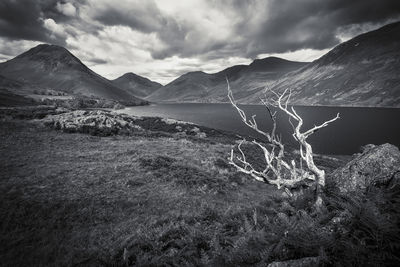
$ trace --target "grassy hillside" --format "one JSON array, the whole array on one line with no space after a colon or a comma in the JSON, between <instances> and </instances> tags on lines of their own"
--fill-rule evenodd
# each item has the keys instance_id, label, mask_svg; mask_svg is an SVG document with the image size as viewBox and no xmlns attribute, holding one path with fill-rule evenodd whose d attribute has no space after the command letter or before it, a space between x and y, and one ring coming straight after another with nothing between
<instances>
[{"instance_id":1,"label":"grassy hillside","mask_svg":"<svg viewBox=\"0 0 400 267\"><path fill-rule=\"evenodd\" d=\"M28 98L25 97L20 95L14 94L6 90L0 90L0 107L5 107L22 106L33 105L37 105L37 103L34 99Z\"/></svg>"},{"instance_id":2,"label":"grassy hillside","mask_svg":"<svg viewBox=\"0 0 400 267\"><path fill-rule=\"evenodd\" d=\"M288 198L286 193L270 185L254 181L232 169L226 159L236 138L226 134L199 128L208 135L183 135L174 123L152 118L140 120L142 131L138 134L103 137L77 133L65 133L45 127L36 121L2 119L0 122L0 255L5 266L75 266L265 266L272 261L314 257L322 264L347 266L352 265L380 264L394 261L392 243L380 239L396 236L398 217L391 217L391 222L386 221L386 215L375 216L376 212L386 213L399 205L394 197L389 204L353 199L349 202L331 193L325 195L328 209L320 214L313 212L311 192L295 200ZM329 172L346 161L326 157L317 157L317 164ZM345 214L347 224L339 228L329 223L336 214ZM258 150L246 146L251 163L261 164ZM367 235L370 246L364 246Z\"/></svg>"}]
</instances>

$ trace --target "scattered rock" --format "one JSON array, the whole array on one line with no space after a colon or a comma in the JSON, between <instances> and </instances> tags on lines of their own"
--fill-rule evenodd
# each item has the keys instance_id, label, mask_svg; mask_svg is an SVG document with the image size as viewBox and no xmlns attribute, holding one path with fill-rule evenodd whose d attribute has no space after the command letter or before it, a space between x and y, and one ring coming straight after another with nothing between
<instances>
[{"instance_id":1,"label":"scattered rock","mask_svg":"<svg viewBox=\"0 0 400 267\"><path fill-rule=\"evenodd\" d=\"M193 127L195 128L191 129L191 132L195 134L196 137L201 138L205 138L207 137L206 133L202 132L201 131L198 127Z\"/></svg>"},{"instance_id":2,"label":"scattered rock","mask_svg":"<svg viewBox=\"0 0 400 267\"><path fill-rule=\"evenodd\" d=\"M191 136L204 139L209 136L202 129L208 130L206 128L175 120L155 117L138 117L120 113L113 112L105 110L76 110L60 114L52 115L53 113L41 120L45 125L54 129L61 130L65 132L76 133L86 133L99 136L122 135L130 135L134 133L157 134L174 134L181 137Z\"/></svg>"},{"instance_id":3,"label":"scattered rock","mask_svg":"<svg viewBox=\"0 0 400 267\"><path fill-rule=\"evenodd\" d=\"M191 123L183 121L173 119L169 118L162 118L161 121L162 121L169 125L180 124L191 124Z\"/></svg>"},{"instance_id":4,"label":"scattered rock","mask_svg":"<svg viewBox=\"0 0 400 267\"><path fill-rule=\"evenodd\" d=\"M120 134L129 134L135 132L144 131L141 127L135 124L135 118L124 114L120 114L99 110L93 110L89 111L85 110L79 110L57 115L52 115L48 116L42 120L46 126L62 130L66 132L71 132L88 133L93 135L106 136Z\"/></svg>"},{"instance_id":5,"label":"scattered rock","mask_svg":"<svg viewBox=\"0 0 400 267\"><path fill-rule=\"evenodd\" d=\"M299 259L284 261L278 261L268 264L268 267L306 267L319 266L319 261L320 263L319 257L307 257Z\"/></svg>"},{"instance_id":6,"label":"scattered rock","mask_svg":"<svg viewBox=\"0 0 400 267\"><path fill-rule=\"evenodd\" d=\"M287 224L289 224L290 220L288 216L284 213L282 212L278 212L277 214L277 218L279 221L279 222Z\"/></svg>"},{"instance_id":7,"label":"scattered rock","mask_svg":"<svg viewBox=\"0 0 400 267\"><path fill-rule=\"evenodd\" d=\"M196 137L199 138L206 138L207 137L206 133L202 132L200 132L196 134Z\"/></svg>"},{"instance_id":8,"label":"scattered rock","mask_svg":"<svg viewBox=\"0 0 400 267\"><path fill-rule=\"evenodd\" d=\"M389 144L384 144L379 146L369 145L363 147L363 152L359 154L352 160L342 167L334 171L328 178L339 188L340 192L345 193L355 192L364 194L369 186L387 185L389 183L398 183L400 180L400 151L396 146Z\"/></svg>"},{"instance_id":9,"label":"scattered rock","mask_svg":"<svg viewBox=\"0 0 400 267\"><path fill-rule=\"evenodd\" d=\"M191 131L195 133L199 133L200 131L201 130L197 127L194 127Z\"/></svg>"},{"instance_id":10,"label":"scattered rock","mask_svg":"<svg viewBox=\"0 0 400 267\"><path fill-rule=\"evenodd\" d=\"M368 144L363 146L360 148L361 153L358 155L362 155L360 154L365 153L376 147L376 145L372 144Z\"/></svg>"}]
</instances>

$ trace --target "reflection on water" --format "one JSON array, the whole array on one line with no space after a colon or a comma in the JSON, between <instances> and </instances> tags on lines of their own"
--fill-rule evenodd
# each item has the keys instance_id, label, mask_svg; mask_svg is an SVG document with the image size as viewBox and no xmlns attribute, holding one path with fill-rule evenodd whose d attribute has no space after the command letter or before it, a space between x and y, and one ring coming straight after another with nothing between
<instances>
[{"instance_id":1,"label":"reflection on water","mask_svg":"<svg viewBox=\"0 0 400 267\"><path fill-rule=\"evenodd\" d=\"M313 147L314 152L326 154L352 154L358 152L361 146L370 143L375 144L390 143L400 146L400 109L370 108L328 107L306 107L300 106L295 109L303 119L304 123L303 129L305 130L324 121L332 118L339 112L341 118L308 138ZM254 131L246 127L241 121L239 116L230 104L191 104L160 104L145 106L130 107L122 110L119 112L140 116L151 116L166 117L186 121L213 128L235 132L242 135L250 135L255 136ZM255 113L257 122L260 128L266 130L270 129L271 125L266 109L260 105L242 105L249 117ZM278 113L278 131L282 136L283 141L291 144L295 144L292 135L292 128L288 121L287 115L282 113Z\"/></svg>"}]
</instances>

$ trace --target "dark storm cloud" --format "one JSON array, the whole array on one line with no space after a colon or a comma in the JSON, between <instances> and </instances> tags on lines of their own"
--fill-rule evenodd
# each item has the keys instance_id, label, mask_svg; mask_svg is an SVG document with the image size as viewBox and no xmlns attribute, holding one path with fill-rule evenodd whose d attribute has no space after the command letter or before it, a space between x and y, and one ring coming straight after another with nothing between
<instances>
[{"instance_id":1,"label":"dark storm cloud","mask_svg":"<svg viewBox=\"0 0 400 267\"><path fill-rule=\"evenodd\" d=\"M65 44L65 36L53 36L51 30L45 27L44 19L51 19L57 22L67 22L70 18L57 9L57 4L62 4L66 3L65 1L47 0L32 1L30 0L2 0L0 3L0 36L8 38L12 40L18 40L18 39L48 42L59 44ZM84 1L79 1L79 3L84 3Z\"/></svg>"},{"instance_id":2,"label":"dark storm cloud","mask_svg":"<svg viewBox=\"0 0 400 267\"><path fill-rule=\"evenodd\" d=\"M190 29L187 25L179 24L173 17L163 14L155 2L151 0L145 1L136 1L130 2L126 7L124 4L116 5L109 2L101 6L96 6L96 13L93 18L104 25L113 26L126 26L144 33L157 33L158 37L167 44L167 48L160 50L153 49L151 52L154 59L162 59L174 55L183 55L184 40ZM191 51L188 56L192 55Z\"/></svg>"},{"instance_id":3,"label":"dark storm cloud","mask_svg":"<svg viewBox=\"0 0 400 267\"><path fill-rule=\"evenodd\" d=\"M1 36L6 37L13 39L24 39L31 40L48 41L46 30L43 26L43 23L40 19L41 7L37 2L33 1L18 1L6 0L0 2L0 32Z\"/></svg>"},{"instance_id":4,"label":"dark storm cloud","mask_svg":"<svg viewBox=\"0 0 400 267\"><path fill-rule=\"evenodd\" d=\"M323 49L332 47L340 42L337 36L342 27L354 24L371 23L378 23L391 18L400 16L400 1L394 0L356 0L350 1L342 0L320 1L307 0L294 2L287 0L273 0L269 2L267 15L265 20L261 22L260 30L254 32L246 31L246 25L241 29L246 37L250 41L247 50L247 56L254 56L260 53L280 53L288 51L293 51L304 48ZM246 32L250 32L253 35L247 35Z\"/></svg>"},{"instance_id":5,"label":"dark storm cloud","mask_svg":"<svg viewBox=\"0 0 400 267\"><path fill-rule=\"evenodd\" d=\"M254 57L262 53L280 53L310 48L319 50L329 48L339 43L338 34L342 28L350 25L366 23L378 23L393 17L400 16L400 0L327 0L323 1L315 0L301 0L297 1L287 0L252 0L244 1L236 0L212 1L205 1L210 9L218 10L223 15L231 16L233 27L233 35L240 37L240 40L217 40L205 37L207 32L194 29L198 26L180 21L174 17L166 14L152 1L133 1L126 5L122 4L106 3L96 10L95 20L107 25L123 25L145 33L155 33L164 44L162 48L152 49L151 53L154 59L161 59L175 55L183 57L200 56L204 58L215 58L221 56L233 56ZM211 20L219 18L210 17Z\"/></svg>"},{"instance_id":6,"label":"dark storm cloud","mask_svg":"<svg viewBox=\"0 0 400 267\"><path fill-rule=\"evenodd\" d=\"M328 48L341 43L337 36L343 27L356 24L371 23L381 23L391 18L400 18L400 1L396 0L328 0L324 1L310 0L293 1L289 0L272 0L265 6L266 10L265 19L261 19L258 24L258 29L253 32L250 25L246 24L246 19L237 29L237 34L245 37L248 41L246 47L241 51L246 51L244 56L253 57L261 53L282 53L307 48L320 50Z\"/></svg>"},{"instance_id":7,"label":"dark storm cloud","mask_svg":"<svg viewBox=\"0 0 400 267\"><path fill-rule=\"evenodd\" d=\"M122 4L119 5L114 3L109 2L99 7L97 6L96 14L94 15L94 19L106 25L114 26L119 25L129 26L133 29L138 30L142 32L146 32L160 31L166 21L157 6L153 1L143 1L139 3L137 2L128 3L130 4L126 7Z\"/></svg>"},{"instance_id":8,"label":"dark storm cloud","mask_svg":"<svg viewBox=\"0 0 400 267\"><path fill-rule=\"evenodd\" d=\"M85 60L89 61L91 64L104 64L108 63L108 61L101 58L90 58Z\"/></svg>"},{"instance_id":9,"label":"dark storm cloud","mask_svg":"<svg viewBox=\"0 0 400 267\"><path fill-rule=\"evenodd\" d=\"M300 56L312 60L341 41L353 37L358 34L375 29L386 23L400 20L400 0L222 0L183 0L120 0L116 1L102 0L0 0L0 53L2 57L14 56L41 42L59 44L74 52L82 59L105 73L112 73L115 77L117 72L130 71L133 66L140 66L139 71L152 73L165 82L162 77L172 77L186 71L206 66L204 69L213 71L259 57L263 54L296 54L293 59ZM183 65L192 61L193 67Z\"/></svg>"}]
</instances>

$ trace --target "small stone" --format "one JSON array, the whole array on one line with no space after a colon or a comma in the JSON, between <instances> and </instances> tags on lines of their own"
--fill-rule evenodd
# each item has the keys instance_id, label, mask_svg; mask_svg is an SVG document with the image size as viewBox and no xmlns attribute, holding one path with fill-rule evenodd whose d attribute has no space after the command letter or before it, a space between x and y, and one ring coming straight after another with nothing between
<instances>
[{"instance_id":1,"label":"small stone","mask_svg":"<svg viewBox=\"0 0 400 267\"><path fill-rule=\"evenodd\" d=\"M197 138L206 138L207 137L206 133L202 132L198 132L196 135Z\"/></svg>"}]
</instances>

